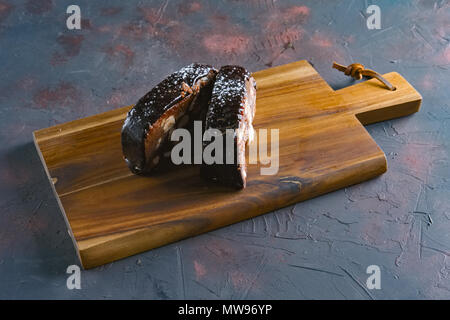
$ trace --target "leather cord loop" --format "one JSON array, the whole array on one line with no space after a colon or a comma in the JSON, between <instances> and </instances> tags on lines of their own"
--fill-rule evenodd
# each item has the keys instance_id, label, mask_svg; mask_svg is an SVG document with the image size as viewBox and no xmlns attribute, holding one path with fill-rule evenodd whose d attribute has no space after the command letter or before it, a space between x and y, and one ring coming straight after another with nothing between
<instances>
[{"instance_id":1,"label":"leather cord loop","mask_svg":"<svg viewBox=\"0 0 450 320\"><path fill-rule=\"evenodd\" d=\"M375 71L369 69L365 69L363 65L358 63L354 63L347 66L341 65L333 61L333 68L345 73L345 75L350 76L356 80L361 80L363 76L366 77L375 78L385 85L388 89L393 91L397 89L385 78Z\"/></svg>"}]
</instances>

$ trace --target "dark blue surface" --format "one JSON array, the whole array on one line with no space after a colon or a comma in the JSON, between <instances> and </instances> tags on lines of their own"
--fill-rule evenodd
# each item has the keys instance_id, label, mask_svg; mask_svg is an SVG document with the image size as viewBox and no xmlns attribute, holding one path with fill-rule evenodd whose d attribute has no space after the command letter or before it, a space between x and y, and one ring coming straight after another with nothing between
<instances>
[{"instance_id":1,"label":"dark blue surface","mask_svg":"<svg viewBox=\"0 0 450 320\"><path fill-rule=\"evenodd\" d=\"M343 299L450 298L450 111L449 107L450 25L450 1L274 1L270 0L226 1L91 1L0 1L0 298L148 298L152 299L183 298ZM333 60L345 64L359 62L382 73L398 71L424 96L421 112L408 117L366 127L387 156L389 168L387 173L376 179L234 225L87 271L82 271L81 290L66 289L67 266L78 262L64 222L32 142L32 131L133 103L167 74L194 61L220 65L236 63L253 71L306 58L335 89L353 83L330 66ZM76 3L81 7L83 29L72 31L66 28L66 7ZM382 30L366 29L365 10L373 2L381 7ZM381 290L367 290L365 269L372 263L381 267Z\"/></svg>"}]
</instances>

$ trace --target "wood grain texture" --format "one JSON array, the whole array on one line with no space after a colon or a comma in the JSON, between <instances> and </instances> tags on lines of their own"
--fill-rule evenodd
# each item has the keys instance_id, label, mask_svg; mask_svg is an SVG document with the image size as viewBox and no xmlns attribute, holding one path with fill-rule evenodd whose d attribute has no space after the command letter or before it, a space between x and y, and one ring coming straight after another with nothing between
<instances>
[{"instance_id":1,"label":"wood grain texture","mask_svg":"<svg viewBox=\"0 0 450 320\"><path fill-rule=\"evenodd\" d=\"M403 116L418 111L422 97L404 78L395 72L382 75L398 88L395 92L387 90L375 80L366 81L334 92L306 60L253 73L258 85L255 128L279 129L279 174L271 176L260 175L260 165L249 165L247 188L239 192L208 183L199 178L199 167L180 166L169 172L149 177L131 175L122 157L120 139L120 129L129 107L125 107L94 116L34 132L35 143L61 206L83 266L90 268L249 218L353 184L378 176L387 170L385 155L373 140L362 125Z\"/></svg>"}]
</instances>

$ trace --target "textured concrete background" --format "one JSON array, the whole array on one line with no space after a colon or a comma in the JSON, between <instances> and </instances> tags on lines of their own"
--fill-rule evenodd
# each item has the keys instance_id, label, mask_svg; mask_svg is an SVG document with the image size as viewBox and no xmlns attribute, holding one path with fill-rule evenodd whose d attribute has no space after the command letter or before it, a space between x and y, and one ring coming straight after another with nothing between
<instances>
[{"instance_id":1,"label":"textured concrete background","mask_svg":"<svg viewBox=\"0 0 450 320\"><path fill-rule=\"evenodd\" d=\"M110 1L0 0L0 298L157 298L259 298L268 299L293 298L372 299L407 298L450 298L450 111L449 107L450 27L450 1L415 0L407 1L282 1L268 0L224 1ZM63 220L32 142L32 131L133 103L167 74L194 61L221 65L231 63L242 64L252 71L301 59L308 59L335 89L349 85L353 82L330 67L333 60L346 64L360 62L382 73L398 70L425 98L421 111L413 116L368 126L368 130L387 155L389 171L379 178L234 225L87 271L82 271L81 290L66 289L67 266L78 262ZM81 6L83 30L69 31L66 27L66 7L72 3ZM382 30L366 29L365 10L372 3L381 6ZM381 266L381 290L366 290L366 267L372 264Z\"/></svg>"}]
</instances>

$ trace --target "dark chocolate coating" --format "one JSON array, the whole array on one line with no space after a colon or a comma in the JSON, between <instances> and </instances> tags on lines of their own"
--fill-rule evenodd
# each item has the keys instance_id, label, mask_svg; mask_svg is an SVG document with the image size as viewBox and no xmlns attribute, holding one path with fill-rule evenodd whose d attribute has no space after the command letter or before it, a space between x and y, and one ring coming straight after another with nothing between
<instances>
[{"instance_id":1,"label":"dark chocolate coating","mask_svg":"<svg viewBox=\"0 0 450 320\"><path fill-rule=\"evenodd\" d=\"M231 151L226 149L226 129L232 129L234 130L240 127L241 122L245 122L245 102L249 97L249 93L247 89L247 84L251 77L250 73L245 68L238 66L223 66L218 72L214 86L210 103L205 121L205 130L210 129L217 129L221 131L223 136L224 146L223 154L224 156ZM246 184L246 177L242 177L241 171L245 171L246 176L246 164L238 164L239 153L245 153L245 146L248 136L241 142L235 137L233 146L234 164L226 164L224 159L224 164L203 164L201 170L202 177L217 182L221 184L239 189L244 188ZM209 142L206 141L203 144L205 148ZM256 82L254 84L256 90Z\"/></svg>"},{"instance_id":2,"label":"dark chocolate coating","mask_svg":"<svg viewBox=\"0 0 450 320\"><path fill-rule=\"evenodd\" d=\"M186 97L181 96L183 82L191 87L201 78L205 76L210 72L217 72L214 68L208 65L197 64L193 63L170 75L161 82L140 99L136 104L128 113L122 129L121 137L123 154L126 161L131 171L138 174L145 170L146 165L145 152L145 140L149 127L159 119L166 111Z\"/></svg>"},{"instance_id":3,"label":"dark chocolate coating","mask_svg":"<svg viewBox=\"0 0 450 320\"><path fill-rule=\"evenodd\" d=\"M221 130L223 132L227 129L235 129L239 126L239 122L242 118L243 107L242 102L246 94L245 88L246 82L250 77L250 73L244 68L240 66L222 66L218 74L217 74L208 111L206 116L205 129L213 128Z\"/></svg>"}]
</instances>

